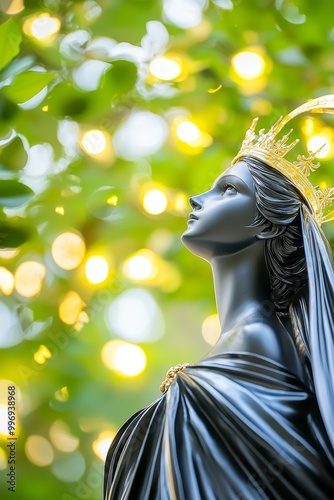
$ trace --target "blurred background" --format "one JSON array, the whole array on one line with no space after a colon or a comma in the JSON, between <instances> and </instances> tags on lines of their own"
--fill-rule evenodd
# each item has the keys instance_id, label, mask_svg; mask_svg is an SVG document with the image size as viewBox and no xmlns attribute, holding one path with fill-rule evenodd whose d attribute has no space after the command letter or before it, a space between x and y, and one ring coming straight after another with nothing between
<instances>
[{"instance_id":1,"label":"blurred background","mask_svg":"<svg viewBox=\"0 0 334 500\"><path fill-rule=\"evenodd\" d=\"M219 333L210 267L182 247L179 239L186 226L189 196L206 190L236 154L253 117L260 116L260 127L269 127L278 118L309 99L334 92L334 30L331 0L110 0L60 1L1 0L0 51L0 394L0 498L13 498L7 490L7 386L16 384L17 430L16 499L102 499L103 460L116 430L134 412L159 397L159 386L169 366L205 357ZM295 120L292 138L300 137L299 154L317 150L323 168L313 174L312 182L322 187L334 185L334 122L328 115L312 115ZM334 226L329 223L324 228L328 238L334 241Z\"/></svg>"}]
</instances>

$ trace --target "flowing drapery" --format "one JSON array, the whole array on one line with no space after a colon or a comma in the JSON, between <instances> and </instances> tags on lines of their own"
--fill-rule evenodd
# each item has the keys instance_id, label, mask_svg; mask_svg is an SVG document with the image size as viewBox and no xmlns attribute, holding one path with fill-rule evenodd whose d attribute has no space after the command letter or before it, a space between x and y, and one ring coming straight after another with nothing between
<instances>
[{"instance_id":1,"label":"flowing drapery","mask_svg":"<svg viewBox=\"0 0 334 500\"><path fill-rule=\"evenodd\" d=\"M207 358L186 368L178 374L175 381L164 395L151 405L135 414L120 430L110 448L106 462L105 500L223 500L333 498L334 486L333 466L328 451L328 438L323 426L315 396L303 383L281 365L261 356L244 353L227 353Z\"/></svg>"}]
</instances>

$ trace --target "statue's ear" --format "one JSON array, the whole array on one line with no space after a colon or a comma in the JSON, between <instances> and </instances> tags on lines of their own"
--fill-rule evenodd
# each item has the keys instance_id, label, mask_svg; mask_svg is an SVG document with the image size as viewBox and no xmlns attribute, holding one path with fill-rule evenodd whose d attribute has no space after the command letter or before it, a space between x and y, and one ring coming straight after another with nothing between
<instances>
[{"instance_id":1,"label":"statue's ear","mask_svg":"<svg viewBox=\"0 0 334 500\"><path fill-rule=\"evenodd\" d=\"M281 235L286 231L286 226L278 225L272 223L268 221L266 223L261 226L261 232L255 237L258 239L262 240L271 239Z\"/></svg>"}]
</instances>

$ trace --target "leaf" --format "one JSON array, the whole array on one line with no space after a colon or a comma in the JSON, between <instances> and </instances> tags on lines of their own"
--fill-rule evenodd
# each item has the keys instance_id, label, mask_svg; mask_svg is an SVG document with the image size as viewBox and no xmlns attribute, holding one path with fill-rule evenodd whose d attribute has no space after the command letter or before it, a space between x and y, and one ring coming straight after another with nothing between
<instances>
[{"instance_id":1,"label":"leaf","mask_svg":"<svg viewBox=\"0 0 334 500\"><path fill-rule=\"evenodd\" d=\"M20 30L11 17L9 20L8 20L0 26L0 69L4 68L19 52L20 42L21 44L22 36Z\"/></svg>"},{"instance_id":2,"label":"leaf","mask_svg":"<svg viewBox=\"0 0 334 500\"><path fill-rule=\"evenodd\" d=\"M137 67L133 63L126 61L114 61L111 68L106 72L102 80L102 84L101 85L102 89L107 91L112 99L116 95L124 95L132 90L137 80Z\"/></svg>"},{"instance_id":3,"label":"leaf","mask_svg":"<svg viewBox=\"0 0 334 500\"><path fill-rule=\"evenodd\" d=\"M13 81L10 85L3 87L2 91L6 96L8 98L17 104L26 102L37 94L51 81L55 78L56 74L54 73L49 73L32 71L28 71L22 73L15 77Z\"/></svg>"},{"instance_id":4,"label":"leaf","mask_svg":"<svg viewBox=\"0 0 334 500\"><path fill-rule=\"evenodd\" d=\"M17 136L2 148L0 146L0 168L2 167L6 169L6 170L17 171L23 168L27 161L28 155L25 149L21 138ZM4 181L0 181L0 185ZM1 199L0 204L1 206ZM0 189L1 192L1 186Z\"/></svg>"},{"instance_id":5,"label":"leaf","mask_svg":"<svg viewBox=\"0 0 334 500\"><path fill-rule=\"evenodd\" d=\"M3 180L0 180L0 206L7 207L17 207L22 205L28 201L32 197L34 193L31 188L15 180L11 179L7 179Z\"/></svg>"},{"instance_id":6,"label":"leaf","mask_svg":"<svg viewBox=\"0 0 334 500\"><path fill-rule=\"evenodd\" d=\"M48 110L50 113L58 118L63 118L66 116L79 116L86 111L90 104L89 93L85 93L74 88L72 84L62 82L53 88L48 96Z\"/></svg>"},{"instance_id":7,"label":"leaf","mask_svg":"<svg viewBox=\"0 0 334 500\"><path fill-rule=\"evenodd\" d=\"M15 248L26 242L30 238L31 232L29 228L21 224L12 223L2 221L0 224L0 248Z\"/></svg>"}]
</instances>

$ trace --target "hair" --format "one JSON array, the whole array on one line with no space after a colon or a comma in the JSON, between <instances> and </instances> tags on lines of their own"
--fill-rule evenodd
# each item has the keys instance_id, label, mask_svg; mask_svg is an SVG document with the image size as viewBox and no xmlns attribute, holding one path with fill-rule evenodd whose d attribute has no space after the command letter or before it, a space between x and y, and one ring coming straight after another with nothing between
<instances>
[{"instance_id":1,"label":"hair","mask_svg":"<svg viewBox=\"0 0 334 500\"><path fill-rule=\"evenodd\" d=\"M314 218L311 208L295 186L287 178L270 166L254 158L246 157L242 159L247 165L254 181L257 210L257 214L252 225L257 226L263 225L262 235L257 237L265 239L265 257L270 279L273 300L278 315L288 315L299 352L303 359L310 388L315 394L329 441L323 448L334 465L334 429L332 420L334 408L334 295L334 267L332 251L324 234Z\"/></svg>"},{"instance_id":2,"label":"hair","mask_svg":"<svg viewBox=\"0 0 334 500\"><path fill-rule=\"evenodd\" d=\"M257 214L251 226L265 226L263 236L265 240L265 257L270 279L271 294L278 315L287 315L291 304L307 283L307 273L300 213L302 205L305 201L294 185L281 173L268 165L254 158L246 157L242 159L247 165L254 181L257 210Z\"/></svg>"}]
</instances>

